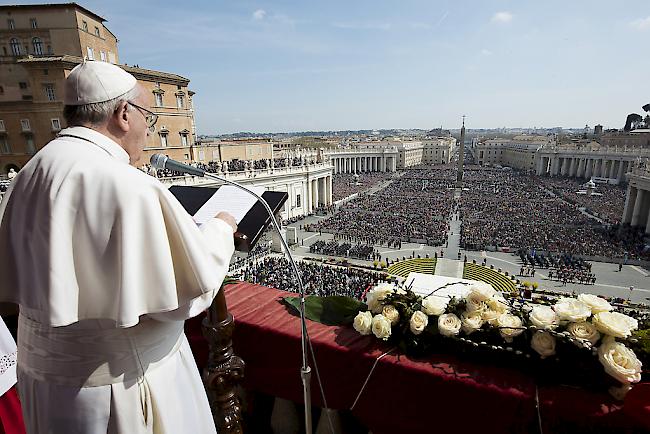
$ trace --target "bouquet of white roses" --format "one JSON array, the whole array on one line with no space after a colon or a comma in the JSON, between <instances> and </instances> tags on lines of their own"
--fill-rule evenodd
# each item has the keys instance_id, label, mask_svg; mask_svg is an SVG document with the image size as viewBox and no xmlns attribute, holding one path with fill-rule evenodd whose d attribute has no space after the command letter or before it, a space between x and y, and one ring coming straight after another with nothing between
<instances>
[{"instance_id":1,"label":"bouquet of white roses","mask_svg":"<svg viewBox=\"0 0 650 434\"><path fill-rule=\"evenodd\" d=\"M577 297L561 297L553 305L544 305L513 299L507 299L488 284L478 283L471 285L466 296L460 299L436 296L435 291L425 296L417 295L407 287L386 283L376 286L366 294L367 310L362 307L354 319L353 328L363 335L372 335L383 340L390 340L407 351L421 351L430 349L442 338L451 338L474 345L506 350L522 354L521 350L532 349L541 359L557 357L560 343L567 343L579 348L585 353L597 356L606 373L620 383L620 387L609 390L620 399L632 385L640 381L642 363L628 344L634 331L639 328L639 321L631 316L614 311L613 307L603 298L589 294L582 294Z\"/></svg>"}]
</instances>

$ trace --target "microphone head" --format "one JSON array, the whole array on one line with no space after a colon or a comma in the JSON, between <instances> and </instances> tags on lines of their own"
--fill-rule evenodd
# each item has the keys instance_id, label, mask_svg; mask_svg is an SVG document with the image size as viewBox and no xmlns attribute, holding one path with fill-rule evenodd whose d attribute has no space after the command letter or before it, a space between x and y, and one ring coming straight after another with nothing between
<instances>
[{"instance_id":1,"label":"microphone head","mask_svg":"<svg viewBox=\"0 0 650 434\"><path fill-rule=\"evenodd\" d=\"M160 153L156 153L151 156L150 161L151 166L152 166L157 169L165 169L166 161L167 163L168 157L165 155Z\"/></svg>"}]
</instances>

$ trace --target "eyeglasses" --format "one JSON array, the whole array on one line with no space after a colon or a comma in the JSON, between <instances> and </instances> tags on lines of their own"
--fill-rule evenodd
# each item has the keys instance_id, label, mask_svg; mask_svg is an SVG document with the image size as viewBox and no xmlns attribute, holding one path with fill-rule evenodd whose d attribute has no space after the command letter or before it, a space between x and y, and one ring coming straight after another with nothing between
<instances>
[{"instance_id":1,"label":"eyeglasses","mask_svg":"<svg viewBox=\"0 0 650 434\"><path fill-rule=\"evenodd\" d=\"M149 110L146 109L130 101L126 102L139 110L141 114L145 117L145 122L146 120L147 127L151 129L156 123L158 119L158 115Z\"/></svg>"}]
</instances>

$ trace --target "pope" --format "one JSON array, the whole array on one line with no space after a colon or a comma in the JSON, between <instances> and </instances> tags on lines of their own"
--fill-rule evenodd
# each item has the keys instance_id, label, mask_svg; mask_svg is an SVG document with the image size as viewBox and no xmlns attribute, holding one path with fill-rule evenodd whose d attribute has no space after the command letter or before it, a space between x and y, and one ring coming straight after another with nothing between
<instances>
[{"instance_id":1,"label":"pope","mask_svg":"<svg viewBox=\"0 0 650 434\"><path fill-rule=\"evenodd\" d=\"M133 76L114 64L87 60L72 70L65 81L64 117L69 125L30 160L14 179L0 206L0 302L16 303L20 308L17 349L17 387L22 403L26 428L29 433L99 434L112 433L216 433L207 397L183 329L184 320L205 310L219 291L234 250L233 235L237 225L231 215L223 212L199 228L183 208L159 181L134 167L158 117L147 108L150 97Z\"/></svg>"}]
</instances>

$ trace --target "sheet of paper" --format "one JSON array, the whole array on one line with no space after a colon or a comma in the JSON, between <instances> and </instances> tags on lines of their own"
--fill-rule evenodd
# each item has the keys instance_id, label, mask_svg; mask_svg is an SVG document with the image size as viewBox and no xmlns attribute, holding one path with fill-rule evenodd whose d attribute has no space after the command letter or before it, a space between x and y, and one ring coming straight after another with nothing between
<instances>
[{"instance_id":1,"label":"sheet of paper","mask_svg":"<svg viewBox=\"0 0 650 434\"><path fill-rule=\"evenodd\" d=\"M238 224L252 207L256 203L257 199L248 193L234 186L226 185L220 187L215 193L197 212L193 217L195 221L198 225L205 223L215 216L218 212L223 211L229 212L235 219ZM260 196L266 190L262 187L247 187Z\"/></svg>"}]
</instances>

